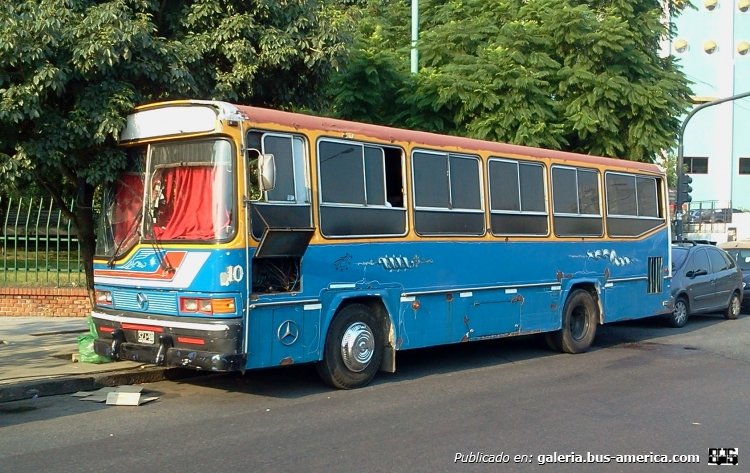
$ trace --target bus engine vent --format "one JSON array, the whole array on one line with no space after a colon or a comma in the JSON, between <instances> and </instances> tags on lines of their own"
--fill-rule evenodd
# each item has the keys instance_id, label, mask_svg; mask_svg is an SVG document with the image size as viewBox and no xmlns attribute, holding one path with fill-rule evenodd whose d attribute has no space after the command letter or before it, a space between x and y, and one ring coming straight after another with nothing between
<instances>
[{"instance_id":1,"label":"bus engine vent","mask_svg":"<svg viewBox=\"0 0 750 473\"><path fill-rule=\"evenodd\" d=\"M663 257L648 257L648 288L647 292L651 294L656 293L661 293L663 281L662 274L662 267Z\"/></svg>"}]
</instances>

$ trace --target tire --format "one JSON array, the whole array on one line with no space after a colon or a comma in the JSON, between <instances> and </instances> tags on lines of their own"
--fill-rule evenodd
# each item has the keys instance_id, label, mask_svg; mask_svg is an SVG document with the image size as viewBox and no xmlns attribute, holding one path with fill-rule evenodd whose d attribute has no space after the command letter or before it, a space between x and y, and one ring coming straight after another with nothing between
<instances>
[{"instance_id":1,"label":"tire","mask_svg":"<svg viewBox=\"0 0 750 473\"><path fill-rule=\"evenodd\" d=\"M671 314L667 316L667 322L669 326L676 328L682 327L686 324L689 317L689 307L687 299L683 296L679 296L675 301L673 310Z\"/></svg>"},{"instance_id":2,"label":"tire","mask_svg":"<svg viewBox=\"0 0 750 473\"><path fill-rule=\"evenodd\" d=\"M557 336L558 332L548 332L544 334L544 338L547 345L552 351L558 351L556 352L562 351L562 347L559 345Z\"/></svg>"},{"instance_id":3,"label":"tire","mask_svg":"<svg viewBox=\"0 0 750 473\"><path fill-rule=\"evenodd\" d=\"M740 314L741 310L741 301L739 296L737 292L733 293L729 304L724 313L724 317L729 320L734 320L738 318Z\"/></svg>"},{"instance_id":4,"label":"tire","mask_svg":"<svg viewBox=\"0 0 750 473\"><path fill-rule=\"evenodd\" d=\"M572 354L585 352L590 348L595 337L598 320L598 310L595 302L590 292L582 289L576 289L567 298L563 312L562 327L559 331L548 334L551 342L547 343L563 352Z\"/></svg>"},{"instance_id":5,"label":"tire","mask_svg":"<svg viewBox=\"0 0 750 473\"><path fill-rule=\"evenodd\" d=\"M362 304L350 304L341 309L335 316L329 328L325 344L323 358L316 366L320 377L329 385L338 389L353 389L365 386L373 379L381 364L384 348L384 338L381 322L374 312L367 306Z\"/></svg>"}]
</instances>

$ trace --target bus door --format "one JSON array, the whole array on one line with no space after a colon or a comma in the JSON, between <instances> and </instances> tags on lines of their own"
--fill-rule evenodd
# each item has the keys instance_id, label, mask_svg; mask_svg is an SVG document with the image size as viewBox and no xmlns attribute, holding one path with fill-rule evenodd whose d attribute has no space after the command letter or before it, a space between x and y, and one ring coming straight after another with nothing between
<instances>
[{"instance_id":1,"label":"bus door","mask_svg":"<svg viewBox=\"0 0 750 473\"><path fill-rule=\"evenodd\" d=\"M252 246L258 248L249 256L248 267L252 276L251 293L301 292L301 259L312 235L312 216L306 140L300 135L250 130L246 135L247 160L246 165L247 173L248 225Z\"/></svg>"}]
</instances>

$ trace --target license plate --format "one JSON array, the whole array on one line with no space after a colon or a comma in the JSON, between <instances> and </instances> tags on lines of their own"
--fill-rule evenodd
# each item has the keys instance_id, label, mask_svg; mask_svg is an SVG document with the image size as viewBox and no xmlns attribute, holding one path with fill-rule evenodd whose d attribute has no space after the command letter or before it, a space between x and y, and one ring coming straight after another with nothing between
<instances>
[{"instance_id":1,"label":"license plate","mask_svg":"<svg viewBox=\"0 0 750 473\"><path fill-rule=\"evenodd\" d=\"M139 330L137 333L137 339L138 343L142 343L153 344L155 340L154 333L153 331L147 331Z\"/></svg>"}]
</instances>

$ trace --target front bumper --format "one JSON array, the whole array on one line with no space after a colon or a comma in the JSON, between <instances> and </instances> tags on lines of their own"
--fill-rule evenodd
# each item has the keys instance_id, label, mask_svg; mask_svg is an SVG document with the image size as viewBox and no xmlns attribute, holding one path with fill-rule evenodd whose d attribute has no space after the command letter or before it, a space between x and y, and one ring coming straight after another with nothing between
<instances>
[{"instance_id":1,"label":"front bumper","mask_svg":"<svg viewBox=\"0 0 750 473\"><path fill-rule=\"evenodd\" d=\"M181 367L199 370L220 371L238 371L244 369L245 363L245 356L241 354L228 354L169 347L170 342L162 343L157 347L134 343L125 343L116 344L111 340L98 338L94 342L94 350L98 354L115 359L134 361L169 367Z\"/></svg>"},{"instance_id":2,"label":"front bumper","mask_svg":"<svg viewBox=\"0 0 750 473\"><path fill-rule=\"evenodd\" d=\"M192 319L188 322L181 318L177 320L173 317L136 316L112 312L95 312L91 315L99 337L94 342L94 350L98 354L119 360L127 360L169 367L181 367L199 370L218 371L238 371L245 369L246 355L240 350L242 329L241 319ZM144 343L138 340L140 332L151 332L149 339L153 337L153 343Z\"/></svg>"}]
</instances>

